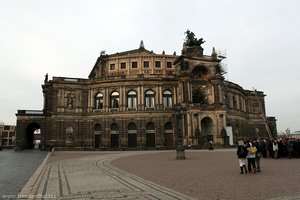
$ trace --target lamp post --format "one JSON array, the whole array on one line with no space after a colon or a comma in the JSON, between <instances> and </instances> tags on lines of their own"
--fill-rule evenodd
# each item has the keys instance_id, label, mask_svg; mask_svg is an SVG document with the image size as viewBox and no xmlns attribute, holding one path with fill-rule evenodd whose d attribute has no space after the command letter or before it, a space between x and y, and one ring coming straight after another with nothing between
<instances>
[{"instance_id":1,"label":"lamp post","mask_svg":"<svg viewBox=\"0 0 300 200\"><path fill-rule=\"evenodd\" d=\"M182 116L186 110L186 108L185 104L178 103L180 104L176 104L173 106L173 110L176 118L177 128L177 141L176 150L177 154L176 159L178 160L182 160L186 158L185 155L185 148L183 144L183 139L182 122Z\"/></svg>"}]
</instances>

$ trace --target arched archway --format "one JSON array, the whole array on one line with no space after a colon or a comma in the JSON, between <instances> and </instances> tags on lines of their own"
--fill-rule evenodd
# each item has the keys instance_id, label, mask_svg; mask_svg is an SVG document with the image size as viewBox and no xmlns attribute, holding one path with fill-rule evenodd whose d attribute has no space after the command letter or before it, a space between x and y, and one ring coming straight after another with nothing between
<instances>
[{"instance_id":1,"label":"arched archway","mask_svg":"<svg viewBox=\"0 0 300 200\"><path fill-rule=\"evenodd\" d=\"M24 148L29 149L33 149L37 146L38 148L38 145L41 139L40 136L41 131L40 130L40 125L38 123L34 122L29 124L28 125L26 131L24 146Z\"/></svg>"},{"instance_id":2,"label":"arched archway","mask_svg":"<svg viewBox=\"0 0 300 200\"><path fill-rule=\"evenodd\" d=\"M155 147L155 127L154 123L150 122L146 125L146 146L149 147Z\"/></svg>"},{"instance_id":3,"label":"arched archway","mask_svg":"<svg viewBox=\"0 0 300 200\"><path fill-rule=\"evenodd\" d=\"M209 69L208 71L207 67L201 65L197 65L199 66L194 67L192 71L192 76L193 74L194 78L202 79L206 78L209 74Z\"/></svg>"},{"instance_id":4,"label":"arched archway","mask_svg":"<svg viewBox=\"0 0 300 200\"><path fill-rule=\"evenodd\" d=\"M209 117L204 117L201 121L201 131L202 137L203 135L206 139L206 141L212 140L213 142L214 140L214 134L215 130L214 129L214 125L213 120Z\"/></svg>"}]
</instances>

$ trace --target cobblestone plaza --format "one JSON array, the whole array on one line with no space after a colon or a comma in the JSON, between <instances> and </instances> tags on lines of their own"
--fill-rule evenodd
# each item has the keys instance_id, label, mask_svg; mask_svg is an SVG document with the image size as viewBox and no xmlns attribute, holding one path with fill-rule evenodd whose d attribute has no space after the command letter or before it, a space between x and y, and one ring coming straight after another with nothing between
<instances>
[{"instance_id":1,"label":"cobblestone plaza","mask_svg":"<svg viewBox=\"0 0 300 200\"><path fill-rule=\"evenodd\" d=\"M103 151L75 152L55 152L54 156L48 156L36 172L27 183L19 195L19 197L36 197L36 199L48 198L57 199L208 199L247 199L251 198L258 199L300 199L300 181L299 177L300 171L299 167L300 159L276 159L266 158L261 161L262 172L254 174L239 174L239 168L237 159L235 149L218 149L214 151L200 150L186 151L187 160L176 160L175 151L119 151L107 152Z\"/></svg>"}]
</instances>

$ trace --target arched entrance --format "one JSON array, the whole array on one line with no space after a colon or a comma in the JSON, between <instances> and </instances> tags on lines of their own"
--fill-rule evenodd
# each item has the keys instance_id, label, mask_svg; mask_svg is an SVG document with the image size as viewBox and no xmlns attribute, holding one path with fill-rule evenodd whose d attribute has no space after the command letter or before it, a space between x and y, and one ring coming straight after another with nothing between
<instances>
[{"instance_id":1,"label":"arched entrance","mask_svg":"<svg viewBox=\"0 0 300 200\"><path fill-rule=\"evenodd\" d=\"M214 127L213 120L209 117L204 117L201 121L201 135L203 136L207 143L210 140L214 141Z\"/></svg>"},{"instance_id":2,"label":"arched entrance","mask_svg":"<svg viewBox=\"0 0 300 200\"><path fill-rule=\"evenodd\" d=\"M137 145L137 128L135 123L130 123L128 126L128 147L136 147Z\"/></svg>"},{"instance_id":3,"label":"arched entrance","mask_svg":"<svg viewBox=\"0 0 300 200\"><path fill-rule=\"evenodd\" d=\"M29 149L34 149L34 148L39 146L39 142L41 141L40 134L41 136L40 126L39 124L34 122L35 123L30 123L27 127L26 132L24 144L24 148Z\"/></svg>"},{"instance_id":4,"label":"arched entrance","mask_svg":"<svg viewBox=\"0 0 300 200\"><path fill-rule=\"evenodd\" d=\"M119 130L118 132L119 128L118 125L116 123L112 123L114 124L111 124L111 133L110 131L111 138L111 147L119 147L120 142L119 141Z\"/></svg>"},{"instance_id":5,"label":"arched entrance","mask_svg":"<svg viewBox=\"0 0 300 200\"><path fill-rule=\"evenodd\" d=\"M174 142L173 136L174 132L173 130L173 126L171 122L167 122L164 127L165 133L165 147L168 148L174 148L174 144L173 140Z\"/></svg>"},{"instance_id":6,"label":"arched entrance","mask_svg":"<svg viewBox=\"0 0 300 200\"><path fill-rule=\"evenodd\" d=\"M102 144L101 132L101 128L102 129L100 124L95 124L94 128L94 132L95 138L94 140L95 148L100 148Z\"/></svg>"},{"instance_id":7,"label":"arched entrance","mask_svg":"<svg viewBox=\"0 0 300 200\"><path fill-rule=\"evenodd\" d=\"M149 147L155 147L155 127L154 123L150 122L146 125L146 146Z\"/></svg>"}]
</instances>

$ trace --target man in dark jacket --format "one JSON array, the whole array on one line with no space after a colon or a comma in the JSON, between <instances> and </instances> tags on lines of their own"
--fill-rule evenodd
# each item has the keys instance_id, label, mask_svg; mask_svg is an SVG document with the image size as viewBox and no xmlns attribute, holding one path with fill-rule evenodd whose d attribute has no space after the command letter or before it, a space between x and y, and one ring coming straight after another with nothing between
<instances>
[{"instance_id":1,"label":"man in dark jacket","mask_svg":"<svg viewBox=\"0 0 300 200\"><path fill-rule=\"evenodd\" d=\"M261 146L262 146L260 141L258 140L260 139L255 139L254 144L254 145L256 148L257 149L255 158L256 166L256 172L260 172L261 171L260 164L260 159L262 155L261 148L262 150Z\"/></svg>"}]
</instances>

